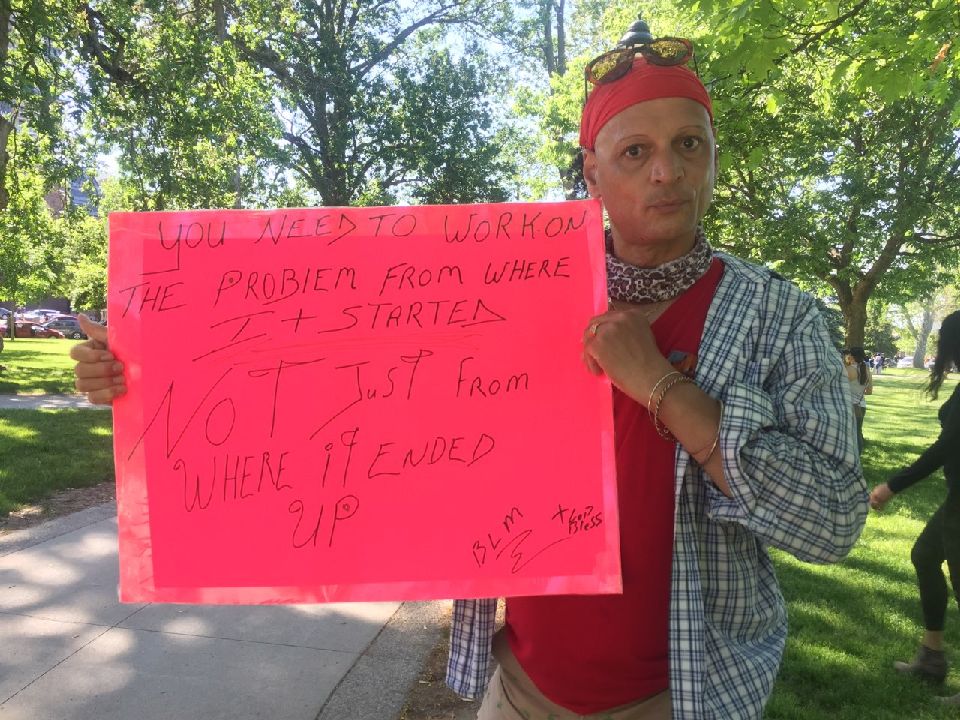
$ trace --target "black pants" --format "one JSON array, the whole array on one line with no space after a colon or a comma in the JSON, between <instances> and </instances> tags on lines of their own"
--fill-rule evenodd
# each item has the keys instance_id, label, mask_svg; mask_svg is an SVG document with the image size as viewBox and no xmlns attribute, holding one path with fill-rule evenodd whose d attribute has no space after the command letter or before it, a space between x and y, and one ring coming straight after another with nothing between
<instances>
[{"instance_id":1,"label":"black pants","mask_svg":"<svg viewBox=\"0 0 960 720\"><path fill-rule=\"evenodd\" d=\"M864 447L863 425L866 408L858 405L854 405L854 413L856 421L858 449L859 453L862 454Z\"/></svg>"},{"instance_id":2,"label":"black pants","mask_svg":"<svg viewBox=\"0 0 960 720\"><path fill-rule=\"evenodd\" d=\"M960 493L951 493L930 519L913 546L911 558L916 570L925 629L932 631L944 630L948 595L942 564L946 561L955 598L960 606L960 523Z\"/></svg>"}]
</instances>

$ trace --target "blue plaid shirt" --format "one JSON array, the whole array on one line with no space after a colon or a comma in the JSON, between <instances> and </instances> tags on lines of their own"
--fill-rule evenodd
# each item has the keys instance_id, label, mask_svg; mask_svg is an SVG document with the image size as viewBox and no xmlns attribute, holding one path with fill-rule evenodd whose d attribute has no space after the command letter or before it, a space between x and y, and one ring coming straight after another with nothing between
<instances>
[{"instance_id":1,"label":"blue plaid shirt","mask_svg":"<svg viewBox=\"0 0 960 720\"><path fill-rule=\"evenodd\" d=\"M860 467L846 374L813 299L767 270L719 253L726 267L708 313L699 353L695 380L704 391L724 402L719 445L732 498L720 492L679 444L676 455L676 492L670 620L670 688L674 718L759 718L775 681L787 634L786 609L766 546L778 547L807 562L830 563L845 557L860 535L867 513L867 491ZM497 599L455 601L446 683L461 696L475 698L483 695L487 681Z\"/></svg>"}]
</instances>

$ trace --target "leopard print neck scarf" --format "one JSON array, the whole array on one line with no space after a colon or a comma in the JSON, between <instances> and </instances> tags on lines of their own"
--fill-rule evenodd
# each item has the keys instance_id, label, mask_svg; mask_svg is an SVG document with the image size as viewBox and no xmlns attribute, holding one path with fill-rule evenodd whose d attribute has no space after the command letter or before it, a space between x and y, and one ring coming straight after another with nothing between
<instances>
[{"instance_id":1,"label":"leopard print neck scarf","mask_svg":"<svg viewBox=\"0 0 960 720\"><path fill-rule=\"evenodd\" d=\"M698 226L693 247L686 255L653 268L641 268L624 262L613 255L612 234L608 231L606 235L606 263L609 295L610 299L636 303L651 303L673 299L687 290L707 272L712 261L713 253L702 229Z\"/></svg>"}]
</instances>

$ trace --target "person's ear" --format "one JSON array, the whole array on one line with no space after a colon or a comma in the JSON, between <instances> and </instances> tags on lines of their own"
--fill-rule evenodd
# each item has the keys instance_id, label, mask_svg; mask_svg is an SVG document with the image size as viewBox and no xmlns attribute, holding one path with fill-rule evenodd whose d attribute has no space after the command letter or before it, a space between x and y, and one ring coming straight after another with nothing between
<instances>
[{"instance_id":1,"label":"person's ear","mask_svg":"<svg viewBox=\"0 0 960 720\"><path fill-rule=\"evenodd\" d=\"M583 149L583 175L589 195L595 199L602 197L598 186L596 152L592 150Z\"/></svg>"}]
</instances>

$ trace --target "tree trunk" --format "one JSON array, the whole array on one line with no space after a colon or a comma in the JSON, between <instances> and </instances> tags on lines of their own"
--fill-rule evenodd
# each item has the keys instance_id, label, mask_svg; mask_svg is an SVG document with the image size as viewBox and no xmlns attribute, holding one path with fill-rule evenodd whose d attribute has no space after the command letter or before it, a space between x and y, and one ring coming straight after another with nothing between
<instances>
[{"instance_id":1,"label":"tree trunk","mask_svg":"<svg viewBox=\"0 0 960 720\"><path fill-rule=\"evenodd\" d=\"M9 194L6 184L7 166L9 159L7 148L10 133L16 121L16 111L11 108L11 116L10 120L0 114L0 210L6 210L9 200ZM8 76L7 60L9 51L9 35L12 12L11 3L7 0L0 0L0 71L4 76Z\"/></svg>"},{"instance_id":2,"label":"tree trunk","mask_svg":"<svg viewBox=\"0 0 960 720\"><path fill-rule=\"evenodd\" d=\"M564 26L565 7L565 0L560 0L555 4L556 9L557 27L556 31L557 39L556 64L557 74L564 75L567 71L566 47L565 24Z\"/></svg>"},{"instance_id":3,"label":"tree trunk","mask_svg":"<svg viewBox=\"0 0 960 720\"><path fill-rule=\"evenodd\" d=\"M213 4L215 29L219 41L222 42L227 39L227 24L225 7L222 0L215 0Z\"/></svg>"},{"instance_id":4,"label":"tree trunk","mask_svg":"<svg viewBox=\"0 0 960 720\"><path fill-rule=\"evenodd\" d=\"M213 4L214 24L218 44L223 44L228 40L227 25L227 15L223 0L214 0ZM242 200L243 189L241 168L239 162L233 173L233 186L235 194L233 209L242 209L243 205Z\"/></svg>"},{"instance_id":5,"label":"tree trunk","mask_svg":"<svg viewBox=\"0 0 960 720\"><path fill-rule=\"evenodd\" d=\"M923 307L922 323L916 338L916 345L913 360L913 367L923 369L929 336L932 330L934 318L934 313L931 307Z\"/></svg>"},{"instance_id":6,"label":"tree trunk","mask_svg":"<svg viewBox=\"0 0 960 720\"><path fill-rule=\"evenodd\" d=\"M7 149L10 134L14 127L14 122L12 122L5 117L0 116L0 210L5 210L9 202L9 192L6 185L7 168L9 160L9 155Z\"/></svg>"},{"instance_id":7,"label":"tree trunk","mask_svg":"<svg viewBox=\"0 0 960 720\"><path fill-rule=\"evenodd\" d=\"M869 293L859 292L860 288L851 292L848 288L844 288L845 292L838 292L839 303L844 317L845 331L845 342L847 348L856 347L864 347L865 328L867 316L866 307Z\"/></svg>"},{"instance_id":8,"label":"tree trunk","mask_svg":"<svg viewBox=\"0 0 960 720\"><path fill-rule=\"evenodd\" d=\"M540 5L540 16L542 31L542 50L545 68L549 78L556 72L556 67L553 42L553 14L552 12L553 4L552 0L541 0Z\"/></svg>"}]
</instances>

